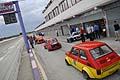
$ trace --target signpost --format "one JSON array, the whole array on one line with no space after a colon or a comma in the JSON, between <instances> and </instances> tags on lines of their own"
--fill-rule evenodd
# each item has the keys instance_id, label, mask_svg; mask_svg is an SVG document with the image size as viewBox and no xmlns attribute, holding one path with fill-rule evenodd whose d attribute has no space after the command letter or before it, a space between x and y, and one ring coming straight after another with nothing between
<instances>
[{"instance_id":1,"label":"signpost","mask_svg":"<svg viewBox=\"0 0 120 80\"><path fill-rule=\"evenodd\" d=\"M3 14L3 17L6 25L7 24L17 23L17 21L15 13L10 13L8 14Z\"/></svg>"},{"instance_id":2,"label":"signpost","mask_svg":"<svg viewBox=\"0 0 120 80\"><path fill-rule=\"evenodd\" d=\"M27 51L29 52L30 47L28 41L27 36L24 25L22 17L19 6L18 1L10 1L12 2L0 3L0 17L2 15L4 18L5 24L7 24L16 23L17 21L15 13L19 14L18 15L18 19L21 27L23 37ZM15 8L14 9L14 7L15 7Z\"/></svg>"},{"instance_id":3,"label":"signpost","mask_svg":"<svg viewBox=\"0 0 120 80\"><path fill-rule=\"evenodd\" d=\"M17 21L15 14L16 13L17 13L19 22L21 27L22 33L26 48L29 54L30 60L32 67L32 71L34 75L34 80L40 80L40 75L39 70L36 65L37 65L34 58L33 53L33 52L30 48L28 41L27 36L24 25L21 13L19 6L18 1L11 1L13 2L1 3L0 4L0 17L2 15L4 17L5 23L6 24L16 23ZM14 8L15 6L15 10Z\"/></svg>"},{"instance_id":4,"label":"signpost","mask_svg":"<svg viewBox=\"0 0 120 80\"><path fill-rule=\"evenodd\" d=\"M0 3L0 14L5 14L14 12L14 6L13 2L7 2L5 3Z\"/></svg>"}]
</instances>

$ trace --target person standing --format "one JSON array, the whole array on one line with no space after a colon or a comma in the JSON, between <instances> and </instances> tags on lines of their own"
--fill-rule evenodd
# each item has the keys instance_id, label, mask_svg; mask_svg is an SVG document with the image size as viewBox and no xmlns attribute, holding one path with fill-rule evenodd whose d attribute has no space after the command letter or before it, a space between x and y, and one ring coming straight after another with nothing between
<instances>
[{"instance_id":1,"label":"person standing","mask_svg":"<svg viewBox=\"0 0 120 80\"><path fill-rule=\"evenodd\" d=\"M96 22L94 26L95 37L96 39L100 39L100 29L98 24L97 26Z\"/></svg>"},{"instance_id":2,"label":"person standing","mask_svg":"<svg viewBox=\"0 0 120 80\"><path fill-rule=\"evenodd\" d=\"M116 22L118 21L114 21L114 25L115 35L116 39L114 40L116 41L120 40L120 27L118 23Z\"/></svg>"},{"instance_id":3,"label":"person standing","mask_svg":"<svg viewBox=\"0 0 120 80\"><path fill-rule=\"evenodd\" d=\"M92 28L93 27L89 26L87 28L88 39L89 37L90 41L93 41L94 39L92 33Z\"/></svg>"},{"instance_id":4,"label":"person standing","mask_svg":"<svg viewBox=\"0 0 120 80\"><path fill-rule=\"evenodd\" d=\"M87 37L90 38L90 35L91 31L90 26L87 26L86 29L87 33Z\"/></svg>"},{"instance_id":5,"label":"person standing","mask_svg":"<svg viewBox=\"0 0 120 80\"><path fill-rule=\"evenodd\" d=\"M30 44L32 48L34 48L34 44L33 46L34 42L32 35L31 37L30 35L29 40Z\"/></svg>"},{"instance_id":6,"label":"person standing","mask_svg":"<svg viewBox=\"0 0 120 80\"><path fill-rule=\"evenodd\" d=\"M57 29L56 32L57 38L59 36L58 31Z\"/></svg>"},{"instance_id":7,"label":"person standing","mask_svg":"<svg viewBox=\"0 0 120 80\"><path fill-rule=\"evenodd\" d=\"M93 41L94 39L94 28L91 24L90 26L90 41Z\"/></svg>"},{"instance_id":8,"label":"person standing","mask_svg":"<svg viewBox=\"0 0 120 80\"><path fill-rule=\"evenodd\" d=\"M82 42L85 42L85 34L84 36L85 32L85 31L83 27L80 27L80 31L81 37Z\"/></svg>"}]
</instances>

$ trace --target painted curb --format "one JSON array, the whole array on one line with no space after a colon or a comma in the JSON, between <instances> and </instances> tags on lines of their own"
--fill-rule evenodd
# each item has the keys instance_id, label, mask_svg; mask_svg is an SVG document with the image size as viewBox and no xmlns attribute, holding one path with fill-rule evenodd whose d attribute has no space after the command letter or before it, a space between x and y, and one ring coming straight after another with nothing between
<instances>
[{"instance_id":1,"label":"painted curb","mask_svg":"<svg viewBox=\"0 0 120 80\"><path fill-rule=\"evenodd\" d=\"M42 76L42 80L48 80L47 76L42 66L39 62L36 55L34 50L32 49L33 54L38 67L40 71Z\"/></svg>"}]
</instances>

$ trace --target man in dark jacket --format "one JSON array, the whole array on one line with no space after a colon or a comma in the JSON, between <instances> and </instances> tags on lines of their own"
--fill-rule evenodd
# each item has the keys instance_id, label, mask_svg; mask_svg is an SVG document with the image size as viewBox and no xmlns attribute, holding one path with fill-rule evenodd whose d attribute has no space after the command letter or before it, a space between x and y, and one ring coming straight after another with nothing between
<instances>
[{"instance_id":1,"label":"man in dark jacket","mask_svg":"<svg viewBox=\"0 0 120 80\"><path fill-rule=\"evenodd\" d=\"M114 25L115 35L116 39L114 40L116 41L120 40L120 27L118 23L116 22L118 21L114 21Z\"/></svg>"},{"instance_id":2,"label":"man in dark jacket","mask_svg":"<svg viewBox=\"0 0 120 80\"><path fill-rule=\"evenodd\" d=\"M34 43L34 40L32 36L30 36L29 39L30 44L32 48L34 48L34 44L33 46Z\"/></svg>"}]
</instances>

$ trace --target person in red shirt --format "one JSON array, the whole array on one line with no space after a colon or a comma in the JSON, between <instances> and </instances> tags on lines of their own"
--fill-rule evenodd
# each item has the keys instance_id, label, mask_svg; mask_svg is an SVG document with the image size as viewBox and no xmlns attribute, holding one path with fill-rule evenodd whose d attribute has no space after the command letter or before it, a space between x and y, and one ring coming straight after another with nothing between
<instances>
[{"instance_id":1,"label":"person in red shirt","mask_svg":"<svg viewBox=\"0 0 120 80\"><path fill-rule=\"evenodd\" d=\"M80 31L81 37L82 42L85 42L85 34L84 36L85 32L85 31L83 27L80 27Z\"/></svg>"}]
</instances>

